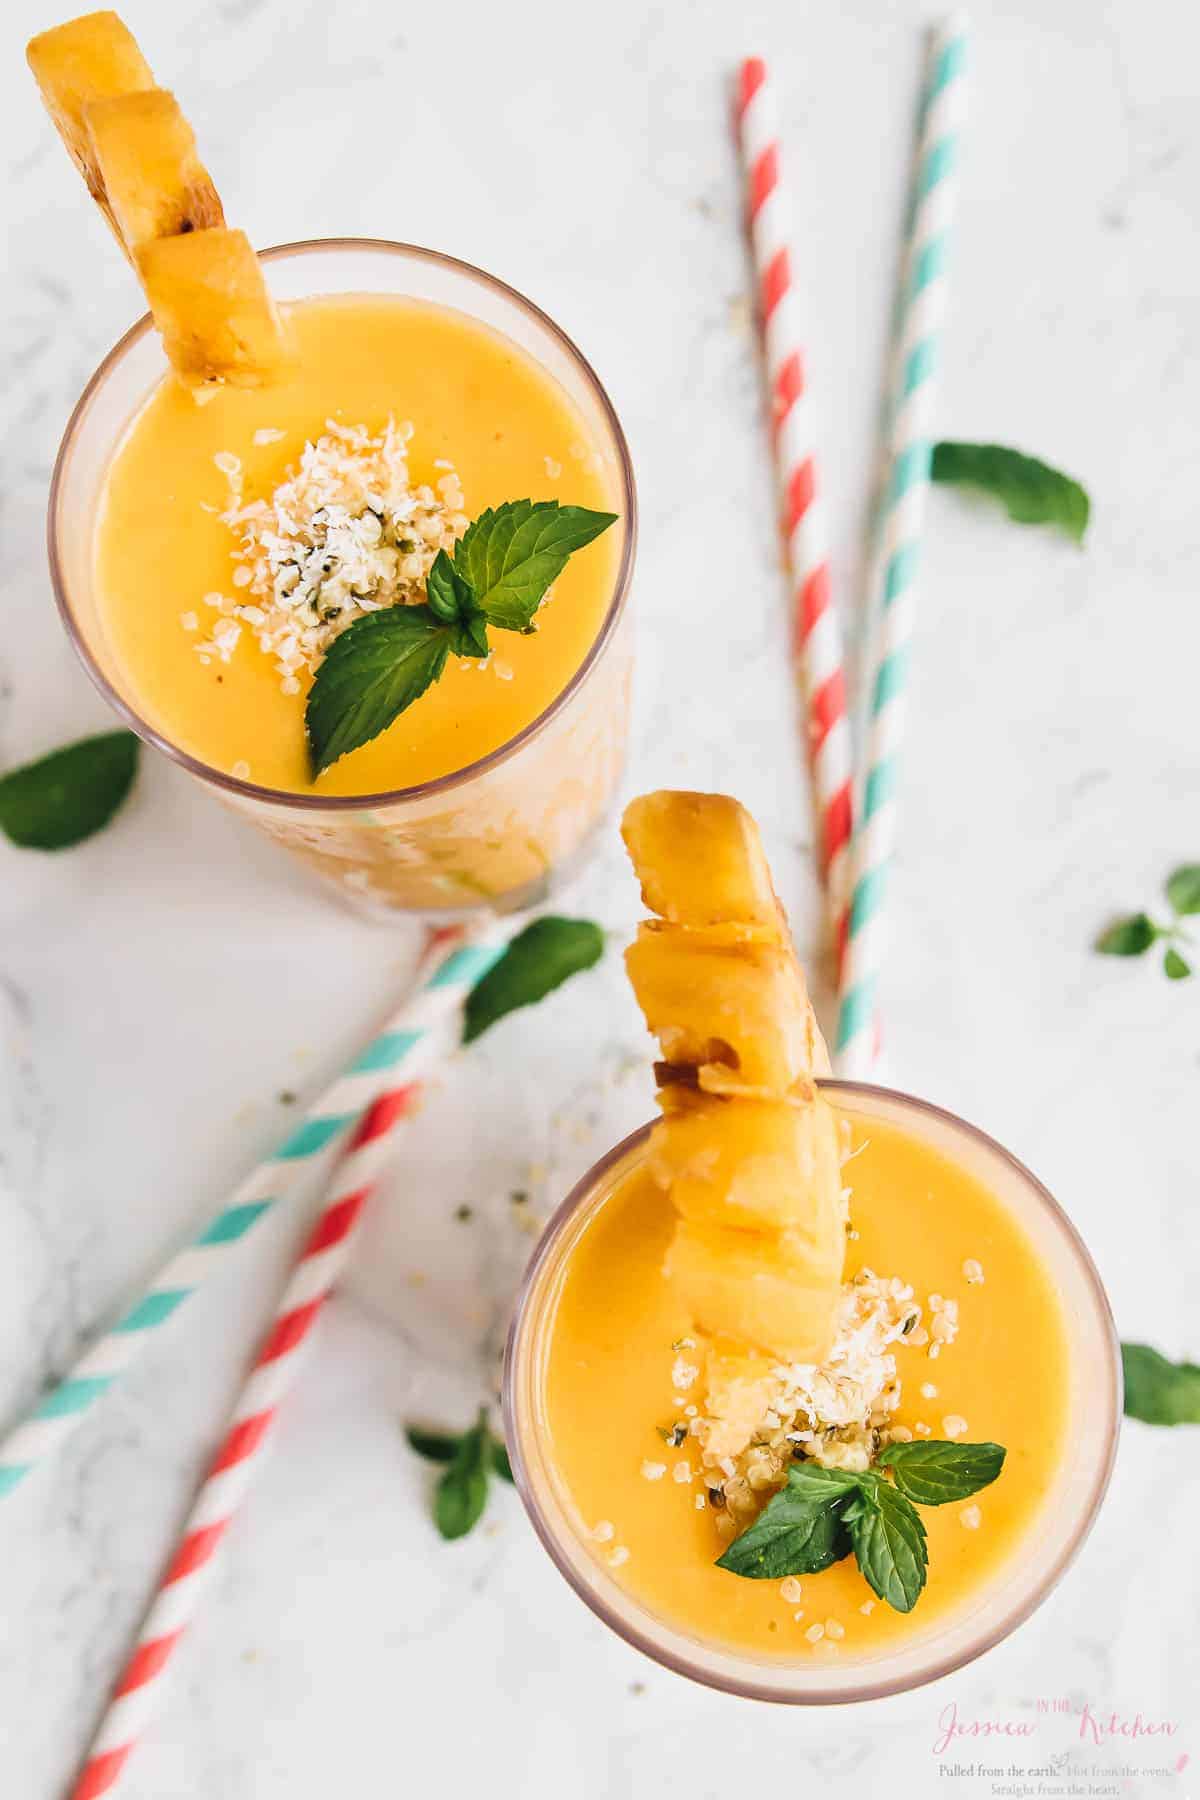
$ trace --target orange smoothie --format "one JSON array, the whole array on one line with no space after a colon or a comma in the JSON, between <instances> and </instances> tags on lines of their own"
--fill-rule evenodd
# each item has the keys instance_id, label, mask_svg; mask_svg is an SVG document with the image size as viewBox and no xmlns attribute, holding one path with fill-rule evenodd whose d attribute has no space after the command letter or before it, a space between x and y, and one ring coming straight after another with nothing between
<instances>
[{"instance_id":1,"label":"orange smoothie","mask_svg":"<svg viewBox=\"0 0 1200 1800\"><path fill-rule=\"evenodd\" d=\"M226 788L225 796L351 894L389 906L450 910L484 901L521 904L583 843L604 811L620 768L626 718L628 655L607 650L563 714L517 754L457 788L452 778L508 746L556 704L602 637L614 605L633 521L625 518L572 556L536 613L534 629L494 631L487 659L451 655L440 678L375 737L312 778L305 735L305 702L329 640L325 620L342 626L380 591L391 605L397 590L375 586L380 566L407 602L425 601L424 581L439 547L451 553L472 519L511 500L548 501L621 515L622 475L612 443L599 437L561 384L511 339L452 308L387 295L341 294L281 306L292 362L263 387L216 386L199 402L181 382L168 375L139 410L112 456L96 509L93 576L108 679L160 737L198 763L246 786L303 797L303 810ZM332 582L312 582L311 632L289 631L284 582L296 579L284 505L312 507L328 492L341 504L327 538ZM448 778L443 793L388 802L387 795ZM372 807L345 808L347 798L382 796ZM319 486L329 467L342 487Z\"/></svg>"},{"instance_id":2,"label":"orange smoothie","mask_svg":"<svg viewBox=\"0 0 1200 1800\"><path fill-rule=\"evenodd\" d=\"M719 1462L715 1437L696 1437L700 1417L711 1408L711 1354L663 1269L675 1221L670 1199L641 1161L603 1198L572 1245L538 1331L540 1431L574 1531L600 1569L651 1614L689 1638L762 1660L878 1658L968 1609L1033 1531L1061 1461L1067 1424L1070 1354L1060 1305L1039 1255L1019 1223L977 1176L894 1124L857 1116L843 1119L850 1143L844 1173L850 1192L845 1294L889 1290L895 1316L918 1313L914 1327L880 1344L895 1370L875 1419L887 1438L992 1441L1008 1449L1002 1473L968 1502L921 1507L930 1560L927 1585L912 1612L897 1611L874 1596L852 1556L798 1580L746 1580L715 1564L781 1480L779 1451L789 1461L794 1447L769 1426L755 1434L762 1446ZM852 1467L861 1432L821 1432L826 1461Z\"/></svg>"}]
</instances>

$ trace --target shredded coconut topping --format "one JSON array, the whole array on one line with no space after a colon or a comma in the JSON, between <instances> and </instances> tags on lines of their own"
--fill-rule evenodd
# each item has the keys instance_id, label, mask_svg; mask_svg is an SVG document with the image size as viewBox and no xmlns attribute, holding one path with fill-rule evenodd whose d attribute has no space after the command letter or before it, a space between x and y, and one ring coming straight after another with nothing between
<instances>
[{"instance_id":1,"label":"shredded coconut topping","mask_svg":"<svg viewBox=\"0 0 1200 1800\"><path fill-rule=\"evenodd\" d=\"M688 1430L699 1446L701 1471L712 1505L739 1530L781 1484L796 1456L830 1467L865 1472L886 1443L910 1441L914 1432L892 1421L902 1395L893 1346L929 1340L921 1325L922 1311L911 1286L864 1268L843 1287L834 1346L823 1365L772 1363L767 1357L710 1349L705 1357L699 1409ZM957 1305L941 1296L930 1296L931 1334L936 1327L940 1344L951 1342L957 1328Z\"/></svg>"},{"instance_id":2,"label":"shredded coconut topping","mask_svg":"<svg viewBox=\"0 0 1200 1800\"><path fill-rule=\"evenodd\" d=\"M316 669L333 640L356 619L389 606L424 602L428 573L439 550L450 550L467 527L461 482L449 463L434 488L409 483L408 446L413 427L390 420L379 435L327 419L324 434L306 444L299 460L269 497L245 501L245 478L239 459L225 451L213 458L228 483L228 505L220 517L237 539L231 584L239 597L209 593L204 602L223 616L221 622L194 648L204 661L230 661L245 625L278 669L284 692L300 692L300 671ZM255 441L271 441L260 431Z\"/></svg>"}]
</instances>

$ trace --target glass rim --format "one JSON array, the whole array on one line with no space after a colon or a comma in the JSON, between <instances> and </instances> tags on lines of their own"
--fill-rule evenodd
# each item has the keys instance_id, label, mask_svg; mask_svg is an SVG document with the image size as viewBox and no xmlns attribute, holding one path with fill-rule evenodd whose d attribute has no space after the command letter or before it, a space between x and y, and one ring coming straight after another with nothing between
<instances>
[{"instance_id":1,"label":"glass rim","mask_svg":"<svg viewBox=\"0 0 1200 1800\"><path fill-rule=\"evenodd\" d=\"M281 262L313 251L389 253L447 268L475 281L516 306L546 332L573 363L595 399L617 450L625 539L609 605L584 660L563 689L533 721L490 753L451 773L407 787L349 795L316 795L269 787L221 771L177 745L146 720L114 686L96 660L75 619L58 550L61 493L76 437L99 390L128 352L147 337L154 325L147 311L119 338L92 374L70 414L55 460L48 496L46 530L50 576L56 605L69 639L96 688L137 735L194 776L238 796L299 811L350 813L437 797L490 773L545 730L585 683L613 638L628 599L637 542L638 515L636 487L628 442L612 401L590 362L566 332L539 306L502 279L463 259L404 241L353 236L295 240L259 251L263 262Z\"/></svg>"},{"instance_id":2,"label":"glass rim","mask_svg":"<svg viewBox=\"0 0 1200 1800\"><path fill-rule=\"evenodd\" d=\"M1116 1458L1121 1418L1122 1377L1119 1340L1107 1294L1086 1244L1065 1209L1028 1167L987 1133L946 1109L898 1090L871 1083L825 1078L818 1082L823 1092L887 1100L963 1132L1003 1162L1030 1188L1064 1236L1089 1289L1109 1348L1109 1375L1105 1396L1108 1409L1103 1450L1074 1530L1048 1570L995 1623L962 1648L900 1677L868 1678L838 1691L788 1691L756 1681L752 1675L722 1674L657 1641L634 1620L618 1614L600 1591L585 1582L559 1546L559 1537L534 1492L517 1429L515 1352L527 1305L541 1271L569 1223L615 1165L648 1139L653 1120L629 1133L583 1176L552 1214L530 1260L519 1287L506 1340L501 1398L505 1439L516 1485L535 1533L560 1574L595 1615L621 1638L657 1663L708 1688L743 1698L788 1705L825 1706L867 1702L925 1687L965 1667L1007 1638L1039 1608L1072 1565L1091 1531L1108 1488ZM639 1601L630 1602L645 1617L653 1617Z\"/></svg>"}]
</instances>

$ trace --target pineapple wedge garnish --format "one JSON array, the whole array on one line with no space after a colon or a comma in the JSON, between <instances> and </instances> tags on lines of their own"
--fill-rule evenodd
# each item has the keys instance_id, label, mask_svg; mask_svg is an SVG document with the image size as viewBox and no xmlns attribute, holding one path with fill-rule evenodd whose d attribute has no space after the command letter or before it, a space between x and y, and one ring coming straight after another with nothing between
<instances>
[{"instance_id":1,"label":"pineapple wedge garnish","mask_svg":"<svg viewBox=\"0 0 1200 1800\"><path fill-rule=\"evenodd\" d=\"M114 12L84 16L31 39L26 54L49 112L142 283L168 357L179 378L200 396L220 383L260 386L280 372L287 358L281 321L252 248L242 232L226 230L220 198L196 150L194 136L173 97L159 88L132 35Z\"/></svg>"},{"instance_id":2,"label":"pineapple wedge garnish","mask_svg":"<svg viewBox=\"0 0 1200 1800\"><path fill-rule=\"evenodd\" d=\"M814 1255L839 1240L831 1227L842 1222L839 1130L831 1108L821 1099L805 1106L787 1102L719 1098L677 1086L664 1089L659 1098L664 1117L652 1128L649 1150L651 1174L670 1194L675 1210L683 1217L752 1231L789 1229L813 1240Z\"/></svg>"},{"instance_id":3,"label":"pineapple wedge garnish","mask_svg":"<svg viewBox=\"0 0 1200 1800\"><path fill-rule=\"evenodd\" d=\"M259 386L277 373L287 358L281 323L255 254L244 232L214 228L146 242L135 253L135 263L171 364L184 383L197 389L220 381L239 386Z\"/></svg>"},{"instance_id":4,"label":"pineapple wedge garnish","mask_svg":"<svg viewBox=\"0 0 1200 1800\"><path fill-rule=\"evenodd\" d=\"M102 11L83 16L32 38L27 47L27 58L42 95L44 104L93 196L122 244L121 232L110 205L85 117L86 108L100 101L155 88L154 77L133 36L114 12Z\"/></svg>"},{"instance_id":5,"label":"pineapple wedge garnish","mask_svg":"<svg viewBox=\"0 0 1200 1800\"><path fill-rule=\"evenodd\" d=\"M668 1192L678 1218L663 1268L702 1333L795 1361L822 1362L832 1345L845 1249L845 1215L837 1121L816 1087L828 1061L754 820L726 796L662 792L632 802L621 828L647 903L660 917L643 923L625 958L633 989L666 1060L658 1067L663 1118L651 1133L650 1172Z\"/></svg>"},{"instance_id":6,"label":"pineapple wedge garnish","mask_svg":"<svg viewBox=\"0 0 1200 1800\"><path fill-rule=\"evenodd\" d=\"M641 884L643 901L649 910L668 922L689 927L741 925L770 943L786 943L784 920L756 824L740 804L727 796L661 790L635 799L627 808L622 821L622 834Z\"/></svg>"},{"instance_id":7,"label":"pineapple wedge garnish","mask_svg":"<svg viewBox=\"0 0 1200 1800\"><path fill-rule=\"evenodd\" d=\"M172 94L157 88L90 102L82 112L108 205L130 257L147 242L224 225L221 200L196 150L194 134Z\"/></svg>"},{"instance_id":8,"label":"pineapple wedge garnish","mask_svg":"<svg viewBox=\"0 0 1200 1800\"><path fill-rule=\"evenodd\" d=\"M700 1332L758 1345L785 1361L822 1362L832 1343L834 1305L840 1284L840 1260L830 1286L828 1263L810 1258L807 1245L790 1233L751 1233L692 1219L680 1219L664 1259L664 1275L680 1295Z\"/></svg>"}]
</instances>

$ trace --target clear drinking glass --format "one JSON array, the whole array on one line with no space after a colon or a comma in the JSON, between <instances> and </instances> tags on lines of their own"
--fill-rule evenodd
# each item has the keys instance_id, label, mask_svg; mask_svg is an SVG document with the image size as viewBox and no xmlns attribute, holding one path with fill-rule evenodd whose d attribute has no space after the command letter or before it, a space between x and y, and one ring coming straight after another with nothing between
<instances>
[{"instance_id":1,"label":"clear drinking glass","mask_svg":"<svg viewBox=\"0 0 1200 1800\"><path fill-rule=\"evenodd\" d=\"M508 1340L504 1381L505 1432L516 1482L538 1535L561 1573L595 1613L626 1640L669 1668L715 1688L747 1697L798 1704L827 1704L876 1698L915 1688L956 1670L1002 1640L1046 1599L1077 1553L1103 1500L1114 1460L1121 1409L1120 1348L1105 1293L1087 1250L1065 1213L1032 1174L989 1137L947 1112L902 1094L867 1085L830 1081L822 1089L839 1110L856 1118L889 1123L922 1140L976 1176L1016 1217L1042 1258L1061 1302L1070 1351L1068 1418L1070 1434L1053 1484L1030 1530L990 1581L901 1647L819 1663L807 1658L795 1666L734 1651L684 1632L634 1599L614 1580L574 1521L570 1499L557 1473L544 1421L543 1394L551 1317L563 1273L582 1232L623 1178L645 1155L649 1125L623 1140L585 1176L552 1218L525 1276Z\"/></svg>"},{"instance_id":2,"label":"clear drinking glass","mask_svg":"<svg viewBox=\"0 0 1200 1800\"><path fill-rule=\"evenodd\" d=\"M125 431L167 366L148 315L125 334L93 376L71 417L59 452L50 491L48 530L51 577L67 631L96 685L133 730L312 868L361 909L459 919L483 908L508 911L535 903L582 861L604 823L620 776L627 734L631 655L626 607L636 539L636 495L627 444L611 403L585 358L552 320L516 291L466 262L413 246L373 240L331 239L285 245L265 252L273 294L283 302L336 293L397 295L451 307L511 339L560 383L581 413L602 456L609 460L619 498L620 556L611 600L590 651L567 687L535 721L493 753L435 781L381 793L326 798L265 788L208 766L163 736L141 713L106 638L93 567L94 521L106 471Z\"/></svg>"}]
</instances>

